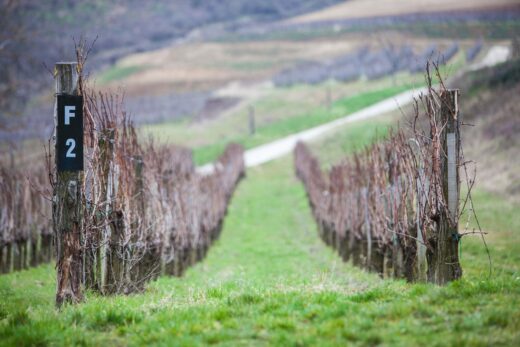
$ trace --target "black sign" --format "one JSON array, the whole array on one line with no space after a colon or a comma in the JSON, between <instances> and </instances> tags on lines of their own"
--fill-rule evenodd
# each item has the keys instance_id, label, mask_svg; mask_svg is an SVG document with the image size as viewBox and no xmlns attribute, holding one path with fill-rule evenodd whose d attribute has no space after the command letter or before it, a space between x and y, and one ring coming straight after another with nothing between
<instances>
[{"instance_id":1,"label":"black sign","mask_svg":"<svg viewBox=\"0 0 520 347\"><path fill-rule=\"evenodd\" d=\"M57 108L58 122L56 148L57 166L58 171L83 171L83 100L82 96L63 95L57 95Z\"/></svg>"}]
</instances>

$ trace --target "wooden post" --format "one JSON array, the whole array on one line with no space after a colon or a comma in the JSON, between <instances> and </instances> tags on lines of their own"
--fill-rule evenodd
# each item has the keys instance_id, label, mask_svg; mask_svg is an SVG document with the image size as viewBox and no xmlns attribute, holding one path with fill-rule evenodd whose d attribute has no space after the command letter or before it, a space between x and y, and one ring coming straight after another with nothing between
<instances>
[{"instance_id":1,"label":"wooden post","mask_svg":"<svg viewBox=\"0 0 520 347\"><path fill-rule=\"evenodd\" d=\"M2 269L2 273L8 273L12 271L12 250L14 242L12 241L11 241L4 246L4 250L5 254L3 260Z\"/></svg>"},{"instance_id":2,"label":"wooden post","mask_svg":"<svg viewBox=\"0 0 520 347\"><path fill-rule=\"evenodd\" d=\"M443 129L440 138L442 146L440 161L442 176L442 193L448 208L440 209L440 213L436 233L436 244L429 273L429 280L437 284L442 285L450 281L460 278L462 274L458 253L460 236L458 232L458 208L460 189L458 169L460 162L460 125L458 101L459 90L447 90L442 92L440 96L441 102L440 123Z\"/></svg>"},{"instance_id":3,"label":"wooden post","mask_svg":"<svg viewBox=\"0 0 520 347\"><path fill-rule=\"evenodd\" d=\"M131 240L131 252L129 257L130 261L127 263L126 270L128 281L137 287L138 289L142 286L143 282L141 273L143 269L144 245L139 239L140 234L138 229L143 227L145 224L144 183L144 163L142 155L136 155L134 158L134 164L135 182L133 195L134 197L135 208L138 216L141 216L141 221L142 225L139 225L138 221L135 221L132 226Z\"/></svg>"},{"instance_id":4,"label":"wooden post","mask_svg":"<svg viewBox=\"0 0 520 347\"><path fill-rule=\"evenodd\" d=\"M362 198L364 209L364 226L366 237L366 253L365 266L367 270L371 270L372 252L372 236L371 232L370 219L368 205L368 188L364 186L361 190Z\"/></svg>"},{"instance_id":5,"label":"wooden post","mask_svg":"<svg viewBox=\"0 0 520 347\"><path fill-rule=\"evenodd\" d=\"M111 165L113 161L114 129L110 128L102 128L98 139L99 157L98 173L99 177L99 195L104 203L101 210L95 212L94 218L96 227L85 231L84 237L85 241L84 257L85 261L84 267L85 275L85 287L97 291L101 293L105 293L107 280L107 254L110 242L110 232L112 225L112 200L113 196L112 185L113 187Z\"/></svg>"},{"instance_id":6,"label":"wooden post","mask_svg":"<svg viewBox=\"0 0 520 347\"><path fill-rule=\"evenodd\" d=\"M399 278L403 278L405 273L404 256L404 251L402 246L401 241L400 235L394 233L392 238L393 248L392 254L394 259L392 259L394 272L394 277ZM400 192L399 177L395 178L392 178L391 183L390 191L391 197L391 211L394 216L399 208L399 200ZM398 227L392 223L392 228Z\"/></svg>"},{"instance_id":7,"label":"wooden post","mask_svg":"<svg viewBox=\"0 0 520 347\"><path fill-rule=\"evenodd\" d=\"M417 240L417 280L424 282L427 280L427 260L426 256L427 250L425 244L426 240L424 236L424 232L421 228L420 222L421 214L422 213L421 209L426 203L426 198L429 193L429 182L426 178L423 171L422 166L419 170L419 177L416 182L418 195L416 201L417 205L416 216Z\"/></svg>"},{"instance_id":8,"label":"wooden post","mask_svg":"<svg viewBox=\"0 0 520 347\"><path fill-rule=\"evenodd\" d=\"M14 186L15 192L15 198L13 215L14 219L14 226L13 233L14 237L13 250L13 271L18 271L22 270L23 259L22 258L23 256L21 244L22 244L22 237L23 233L22 230L23 226L21 220L22 220L23 206L23 195L21 191L21 186L20 181L16 181Z\"/></svg>"},{"instance_id":9,"label":"wooden post","mask_svg":"<svg viewBox=\"0 0 520 347\"><path fill-rule=\"evenodd\" d=\"M125 284L125 274L124 249L123 242L124 224L123 213L120 211L112 211L110 214L110 223L111 231L108 246L106 252L106 283L104 292L110 294L122 292Z\"/></svg>"},{"instance_id":10,"label":"wooden post","mask_svg":"<svg viewBox=\"0 0 520 347\"><path fill-rule=\"evenodd\" d=\"M95 248L94 253L95 260L93 264L94 268L90 270L94 272L95 284L93 289L96 289L102 293L106 293L108 280L108 268L110 265L108 262L108 254L110 246L111 235L113 223L112 217L112 213L114 209L113 199L115 194L114 189L114 181L112 166L114 149L115 129L104 129L101 133L98 144L100 151L100 156L101 160L100 165L100 196L105 200L104 213L104 217L100 217L105 225L96 230L92 242Z\"/></svg>"},{"instance_id":11,"label":"wooden post","mask_svg":"<svg viewBox=\"0 0 520 347\"><path fill-rule=\"evenodd\" d=\"M27 238L23 240L22 240L21 244L22 260L22 269L28 269L29 265L29 254L28 249L29 239Z\"/></svg>"},{"instance_id":12,"label":"wooden post","mask_svg":"<svg viewBox=\"0 0 520 347\"><path fill-rule=\"evenodd\" d=\"M9 266L8 249L8 245L6 244L0 243L0 274L8 273L10 270Z\"/></svg>"},{"instance_id":13,"label":"wooden post","mask_svg":"<svg viewBox=\"0 0 520 347\"><path fill-rule=\"evenodd\" d=\"M2 242L0 240L0 274L5 273L4 257L4 246Z\"/></svg>"},{"instance_id":14,"label":"wooden post","mask_svg":"<svg viewBox=\"0 0 520 347\"><path fill-rule=\"evenodd\" d=\"M20 260L21 254L20 250L19 243L18 241L15 241L11 243L12 255L13 260L12 263L12 271L20 271L21 269L21 264Z\"/></svg>"},{"instance_id":15,"label":"wooden post","mask_svg":"<svg viewBox=\"0 0 520 347\"><path fill-rule=\"evenodd\" d=\"M248 114L249 118L249 131L250 135L254 135L256 131L255 120L255 110L253 106L249 106Z\"/></svg>"},{"instance_id":16,"label":"wooden post","mask_svg":"<svg viewBox=\"0 0 520 347\"><path fill-rule=\"evenodd\" d=\"M98 242L94 241L98 239L95 234L99 234L97 230L94 231L90 230L89 231L85 231L84 240L83 267L84 265L83 274L84 278L83 278L85 289L91 289L98 290L99 288L96 282L96 267L97 261L96 255L97 249L96 244L97 246Z\"/></svg>"},{"instance_id":17,"label":"wooden post","mask_svg":"<svg viewBox=\"0 0 520 347\"><path fill-rule=\"evenodd\" d=\"M52 253L53 235L48 233L47 231L42 231L41 238L40 253L39 257L40 257L39 263L47 263L51 261L52 257Z\"/></svg>"},{"instance_id":18,"label":"wooden post","mask_svg":"<svg viewBox=\"0 0 520 347\"><path fill-rule=\"evenodd\" d=\"M53 200L53 223L56 243L57 275L56 306L60 308L63 303L79 303L83 298L81 286L82 274L82 255L80 242L82 225L81 191L83 184L83 176L81 171L56 171L56 183ZM56 83L56 101L54 117L56 129L54 140L58 143L58 116L60 112L58 108L58 96L63 95L79 95L77 63L57 63L55 66L54 75ZM58 153L56 153L56 167L58 167Z\"/></svg>"},{"instance_id":19,"label":"wooden post","mask_svg":"<svg viewBox=\"0 0 520 347\"><path fill-rule=\"evenodd\" d=\"M39 265L38 258L39 250L38 246L39 242L38 243L39 237L39 232L37 229L37 227L33 227L30 238L30 265L31 267L35 267Z\"/></svg>"},{"instance_id":20,"label":"wooden post","mask_svg":"<svg viewBox=\"0 0 520 347\"><path fill-rule=\"evenodd\" d=\"M383 278L389 278L393 277L394 272L393 257L393 252L394 248L392 244L385 247L383 265ZM390 192L391 186L387 186L385 189L385 193L382 195L385 211L385 215L390 217L391 213L391 205ZM389 225L387 226L390 230L391 225L388 221Z\"/></svg>"},{"instance_id":21,"label":"wooden post","mask_svg":"<svg viewBox=\"0 0 520 347\"><path fill-rule=\"evenodd\" d=\"M329 86L327 86L326 91L326 104L327 110L331 111L332 104L331 87Z\"/></svg>"}]
</instances>

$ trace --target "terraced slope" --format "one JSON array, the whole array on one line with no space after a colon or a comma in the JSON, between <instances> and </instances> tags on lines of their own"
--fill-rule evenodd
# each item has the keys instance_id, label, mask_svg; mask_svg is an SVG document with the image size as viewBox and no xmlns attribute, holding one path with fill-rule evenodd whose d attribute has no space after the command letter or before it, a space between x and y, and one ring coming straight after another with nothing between
<instances>
[{"instance_id":1,"label":"terraced slope","mask_svg":"<svg viewBox=\"0 0 520 347\"><path fill-rule=\"evenodd\" d=\"M288 23L305 23L319 21L386 16L404 15L408 14L459 11L497 10L511 8L516 5L518 8L518 3L513 0L496 0L492 2L484 0L465 0L461 1L439 0L415 0L411 1L403 0L350 0L315 12L302 15L287 20Z\"/></svg>"}]
</instances>

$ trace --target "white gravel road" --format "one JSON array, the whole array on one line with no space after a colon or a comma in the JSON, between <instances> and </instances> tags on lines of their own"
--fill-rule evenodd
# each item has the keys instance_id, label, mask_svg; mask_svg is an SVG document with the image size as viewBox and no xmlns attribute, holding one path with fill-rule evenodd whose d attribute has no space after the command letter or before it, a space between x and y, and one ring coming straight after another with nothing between
<instances>
[{"instance_id":1,"label":"white gravel road","mask_svg":"<svg viewBox=\"0 0 520 347\"><path fill-rule=\"evenodd\" d=\"M482 60L476 63L469 66L469 71L474 71L482 68L489 67L505 62L509 57L511 49L507 46L500 45L496 45L491 47Z\"/></svg>"},{"instance_id":2,"label":"white gravel road","mask_svg":"<svg viewBox=\"0 0 520 347\"><path fill-rule=\"evenodd\" d=\"M413 98L425 92L427 88L425 88L407 91L382 101L352 114L347 115L331 122L294 134L288 136L272 142L256 147L245 152L245 161L246 167L253 167L281 157L292 152L295 146L298 141L309 141L315 139L344 125L355 122L372 118L385 113L396 110L400 107L413 101ZM214 165L211 163L197 168L197 171L202 174L208 174L214 171Z\"/></svg>"}]
</instances>

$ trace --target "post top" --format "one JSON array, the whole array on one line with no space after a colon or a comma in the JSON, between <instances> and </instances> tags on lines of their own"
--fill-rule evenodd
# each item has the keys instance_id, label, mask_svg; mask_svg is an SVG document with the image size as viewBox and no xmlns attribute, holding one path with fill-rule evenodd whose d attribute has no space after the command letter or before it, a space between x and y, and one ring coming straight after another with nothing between
<instances>
[{"instance_id":1,"label":"post top","mask_svg":"<svg viewBox=\"0 0 520 347\"><path fill-rule=\"evenodd\" d=\"M458 88L448 88L450 89L445 89L445 92L451 93L455 93L460 94L460 89Z\"/></svg>"},{"instance_id":2,"label":"post top","mask_svg":"<svg viewBox=\"0 0 520 347\"><path fill-rule=\"evenodd\" d=\"M68 62L62 61L64 62L56 62L55 65L77 65L77 62L73 61Z\"/></svg>"}]
</instances>

